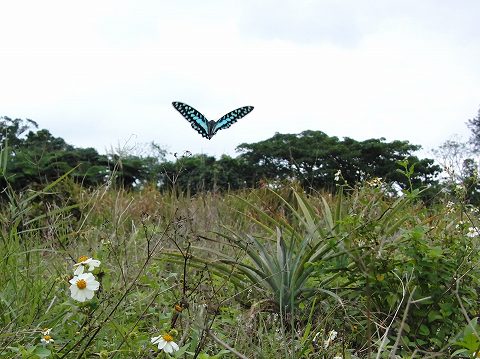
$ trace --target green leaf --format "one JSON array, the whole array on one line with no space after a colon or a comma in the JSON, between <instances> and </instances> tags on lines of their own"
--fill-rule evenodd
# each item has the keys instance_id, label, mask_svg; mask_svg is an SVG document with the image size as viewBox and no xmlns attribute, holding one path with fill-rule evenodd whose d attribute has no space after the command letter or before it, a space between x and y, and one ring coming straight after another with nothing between
<instances>
[{"instance_id":1,"label":"green leaf","mask_svg":"<svg viewBox=\"0 0 480 359\"><path fill-rule=\"evenodd\" d=\"M421 346L427 344L427 342L421 339L418 338L415 340L416 344Z\"/></svg>"},{"instance_id":2,"label":"green leaf","mask_svg":"<svg viewBox=\"0 0 480 359\"><path fill-rule=\"evenodd\" d=\"M430 331L428 327L423 324L422 324L419 329L419 333L424 336L428 336L430 333Z\"/></svg>"},{"instance_id":3,"label":"green leaf","mask_svg":"<svg viewBox=\"0 0 480 359\"><path fill-rule=\"evenodd\" d=\"M45 347L37 347L34 352L38 357L43 358L47 358L51 355L51 351Z\"/></svg>"},{"instance_id":4,"label":"green leaf","mask_svg":"<svg viewBox=\"0 0 480 359\"><path fill-rule=\"evenodd\" d=\"M441 248L437 246L435 247L430 247L429 251L428 252L429 256L433 258L440 258L442 256L443 252L442 248Z\"/></svg>"},{"instance_id":5,"label":"green leaf","mask_svg":"<svg viewBox=\"0 0 480 359\"><path fill-rule=\"evenodd\" d=\"M457 350L452 353L452 357L454 357L460 354L467 354L470 352L466 349L459 349Z\"/></svg>"},{"instance_id":6,"label":"green leaf","mask_svg":"<svg viewBox=\"0 0 480 359\"><path fill-rule=\"evenodd\" d=\"M431 322L435 321L436 320L443 320L443 318L441 314L437 311L430 311L428 315L428 321Z\"/></svg>"}]
</instances>

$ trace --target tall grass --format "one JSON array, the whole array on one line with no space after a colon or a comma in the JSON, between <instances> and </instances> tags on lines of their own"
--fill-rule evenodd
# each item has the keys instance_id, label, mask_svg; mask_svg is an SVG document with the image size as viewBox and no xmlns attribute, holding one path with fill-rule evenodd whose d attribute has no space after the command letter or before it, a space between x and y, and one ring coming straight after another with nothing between
<instances>
[{"instance_id":1,"label":"tall grass","mask_svg":"<svg viewBox=\"0 0 480 359\"><path fill-rule=\"evenodd\" d=\"M107 185L95 190L85 190L68 181L68 174L37 192L16 193L5 191L0 214L0 358L137 358L169 357L150 343L150 337L169 332L181 348L171 356L190 358L325 358L450 357L471 357L480 343L476 321L479 277L478 238L470 228L476 228L476 208L466 208L459 203L446 205L452 198L438 198L438 204L427 207L412 193L392 198L379 186L366 183L355 188L346 188L334 196L324 193L304 193L301 188L258 189L229 193L203 193L193 196L176 192L160 193L153 188L130 192ZM73 273L72 266L82 254L101 260L102 264L94 273L102 285L92 300L80 304L70 297L68 281ZM54 343L40 343L42 328L50 328Z\"/></svg>"}]
</instances>

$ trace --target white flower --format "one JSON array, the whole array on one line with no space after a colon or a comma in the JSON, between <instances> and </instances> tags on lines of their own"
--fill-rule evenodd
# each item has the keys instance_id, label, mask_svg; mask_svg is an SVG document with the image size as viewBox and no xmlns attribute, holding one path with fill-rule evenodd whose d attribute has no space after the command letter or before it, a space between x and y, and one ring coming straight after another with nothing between
<instances>
[{"instance_id":1,"label":"white flower","mask_svg":"<svg viewBox=\"0 0 480 359\"><path fill-rule=\"evenodd\" d=\"M335 330L331 330L329 333L329 339L332 341L336 338L338 333Z\"/></svg>"},{"instance_id":2,"label":"white flower","mask_svg":"<svg viewBox=\"0 0 480 359\"><path fill-rule=\"evenodd\" d=\"M316 342L318 337L321 333L320 331L316 333L312 341L313 342L315 343Z\"/></svg>"},{"instance_id":3,"label":"white flower","mask_svg":"<svg viewBox=\"0 0 480 359\"><path fill-rule=\"evenodd\" d=\"M49 335L43 335L40 341L41 341L41 343L46 345L47 344L53 343L54 342L53 338Z\"/></svg>"},{"instance_id":4,"label":"white flower","mask_svg":"<svg viewBox=\"0 0 480 359\"><path fill-rule=\"evenodd\" d=\"M338 333L334 330L331 330L328 335L327 341L326 339L324 342L324 348L327 349L332 341L335 339Z\"/></svg>"},{"instance_id":5,"label":"white flower","mask_svg":"<svg viewBox=\"0 0 480 359\"><path fill-rule=\"evenodd\" d=\"M469 227L468 230L467 237L472 238L477 237L479 234L476 228L474 227Z\"/></svg>"},{"instance_id":6,"label":"white flower","mask_svg":"<svg viewBox=\"0 0 480 359\"><path fill-rule=\"evenodd\" d=\"M341 174L341 170L338 170L335 174L334 180L337 182L339 181Z\"/></svg>"},{"instance_id":7,"label":"white flower","mask_svg":"<svg viewBox=\"0 0 480 359\"><path fill-rule=\"evenodd\" d=\"M88 265L88 271L90 272L94 270L94 268L99 267L101 263L100 261L86 256L81 256L79 259L78 263L74 264L74 268L75 266L76 268L74 272L74 275L79 275L83 273L84 273L84 267Z\"/></svg>"},{"instance_id":8,"label":"white flower","mask_svg":"<svg viewBox=\"0 0 480 359\"><path fill-rule=\"evenodd\" d=\"M339 355L336 356L332 359L343 359L343 357L341 356L337 356Z\"/></svg>"},{"instance_id":9,"label":"white flower","mask_svg":"<svg viewBox=\"0 0 480 359\"><path fill-rule=\"evenodd\" d=\"M151 340L152 344L157 345L159 350L162 350L167 353L171 353L179 350L179 346L173 341L173 337L169 334L164 334L157 337L152 337Z\"/></svg>"},{"instance_id":10,"label":"white flower","mask_svg":"<svg viewBox=\"0 0 480 359\"><path fill-rule=\"evenodd\" d=\"M100 284L95 278L92 273L83 273L73 278L69 281L71 284L70 289L72 298L78 301L83 302L87 300L92 299L95 291L99 289Z\"/></svg>"},{"instance_id":11,"label":"white flower","mask_svg":"<svg viewBox=\"0 0 480 359\"><path fill-rule=\"evenodd\" d=\"M454 213L455 211L455 203L451 201L448 201L446 205L447 213Z\"/></svg>"}]
</instances>

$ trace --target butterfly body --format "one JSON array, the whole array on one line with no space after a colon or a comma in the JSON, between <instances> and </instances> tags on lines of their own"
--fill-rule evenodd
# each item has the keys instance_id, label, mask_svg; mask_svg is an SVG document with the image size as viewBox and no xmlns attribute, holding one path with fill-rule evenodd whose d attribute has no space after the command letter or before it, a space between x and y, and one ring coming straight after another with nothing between
<instances>
[{"instance_id":1,"label":"butterfly body","mask_svg":"<svg viewBox=\"0 0 480 359\"><path fill-rule=\"evenodd\" d=\"M245 106L232 111L223 116L217 121L207 120L206 117L194 108L181 102L172 102L174 108L178 110L183 117L189 121L192 127L204 137L210 140L218 131L229 127L239 119L245 116L253 110L253 106Z\"/></svg>"}]
</instances>

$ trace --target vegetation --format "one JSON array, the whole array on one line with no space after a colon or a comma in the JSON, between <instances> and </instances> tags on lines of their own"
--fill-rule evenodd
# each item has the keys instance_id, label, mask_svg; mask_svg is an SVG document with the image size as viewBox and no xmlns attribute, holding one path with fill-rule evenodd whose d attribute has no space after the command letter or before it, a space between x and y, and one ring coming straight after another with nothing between
<instances>
[{"instance_id":1,"label":"vegetation","mask_svg":"<svg viewBox=\"0 0 480 359\"><path fill-rule=\"evenodd\" d=\"M33 184L47 184L73 168L72 176L76 182L90 188L107 183L107 179L126 188L137 188L153 184L161 190L176 190L193 194L204 191L225 191L256 187L269 183L299 182L305 189L335 191L335 173L340 170L344 179L351 185L376 177L382 178L388 183L394 183L403 190L409 185L404 177L397 172L397 161L405 159L415 164L414 176L410 180L417 189L422 186L435 187L438 183L436 177L442 169L431 159L420 159L412 154L421 147L404 141L395 141L388 143L383 139L372 139L361 142L348 138L340 140L336 137L331 137L320 131L305 131L299 134L277 134L271 138L257 143L239 145L237 149L241 154L235 158L225 155L218 160L211 156L186 153L170 161L165 160L166 151L153 143L147 155L137 155L129 153L116 153L108 155L100 155L93 148L81 149L67 144L63 139L52 136L48 130L36 130L37 124L30 120L11 119L3 116L0 120L0 140L7 143L10 152L8 157L9 183L14 190L22 190Z\"/></svg>"},{"instance_id":2,"label":"vegetation","mask_svg":"<svg viewBox=\"0 0 480 359\"><path fill-rule=\"evenodd\" d=\"M80 358L95 355L106 358L157 357L157 351L149 339L161 333L171 333L180 347L174 357L263 357L308 358L340 356L344 358L385 357L395 354L405 357L451 356L470 357L480 346L475 319L478 315L478 239L476 229L476 208L443 198L438 205L427 208L418 201L418 191L409 192L395 199L386 194L380 181L353 188L343 187L335 197L325 193L303 194L300 188L246 190L220 196L206 193L194 197L178 196L149 188L136 192L102 187L94 191L78 189L75 200L80 216L73 216L71 206L47 200L60 194L56 190L63 182L57 182L27 197L10 192L8 205L1 212L1 247L0 358L34 357ZM68 287L74 264L82 254L101 260L101 266L93 271L102 285L91 301L80 303L71 298ZM51 328L50 336L56 341L47 345L40 342L42 328ZM338 334L334 340L327 340L332 330Z\"/></svg>"},{"instance_id":3,"label":"vegetation","mask_svg":"<svg viewBox=\"0 0 480 359\"><path fill-rule=\"evenodd\" d=\"M239 146L244 153L237 158L223 157L218 160L204 156L182 156L170 163L159 156L102 156L91 150L76 149L44 130L25 132L34 122L5 119L4 141L9 141L0 153L0 174L3 187L0 217L0 358L338 358L474 358L480 350L479 297L479 254L478 207L471 203L473 176L435 183L433 162L419 160L411 156L414 147L404 142L337 140L319 132L306 131L299 135L275 135L272 139L256 144ZM369 153L366 147L383 151L379 162L362 163ZM301 153L302 139L313 140L310 153ZM332 143L323 149L313 147L317 140ZM335 169L334 148L344 163ZM346 149L355 149L348 160ZM291 158L282 149L290 148Z\"/></svg>"},{"instance_id":4,"label":"vegetation","mask_svg":"<svg viewBox=\"0 0 480 359\"><path fill-rule=\"evenodd\" d=\"M305 131L297 135L293 134L277 134L270 139L255 144L241 144L237 150L244 152L243 157L253 168L253 178L260 179L272 179L283 180L289 178L296 178L305 188L326 189L335 190L335 173L340 170L344 179L351 184L359 183L365 180L377 177L383 178L388 182L395 182L404 189L407 185L406 178L397 172L397 161L406 159L411 163L416 163L415 178L410 179L417 185L422 185L426 186L435 183L435 176L440 172L440 168L430 159L419 159L411 154L421 147L412 145L405 141L396 141L386 144L383 139L372 139L361 142L346 138L341 141L336 137L330 137L320 131Z\"/></svg>"}]
</instances>

